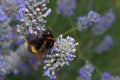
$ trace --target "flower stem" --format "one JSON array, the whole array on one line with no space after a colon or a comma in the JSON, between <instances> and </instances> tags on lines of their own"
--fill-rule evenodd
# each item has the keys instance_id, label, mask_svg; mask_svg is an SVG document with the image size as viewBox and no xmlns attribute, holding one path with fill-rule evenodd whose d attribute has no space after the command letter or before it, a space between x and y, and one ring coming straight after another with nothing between
<instances>
[{"instance_id":1,"label":"flower stem","mask_svg":"<svg viewBox=\"0 0 120 80\"><path fill-rule=\"evenodd\" d=\"M66 35L71 32L76 30L78 28L75 27L71 29L70 29L67 31L61 34L64 35L62 36Z\"/></svg>"},{"instance_id":2,"label":"flower stem","mask_svg":"<svg viewBox=\"0 0 120 80\"><path fill-rule=\"evenodd\" d=\"M70 18L68 18L68 21L71 27L72 28L76 28L76 27L73 23L72 19ZM77 34L75 30L73 33L73 34L76 39L77 39Z\"/></svg>"}]
</instances>

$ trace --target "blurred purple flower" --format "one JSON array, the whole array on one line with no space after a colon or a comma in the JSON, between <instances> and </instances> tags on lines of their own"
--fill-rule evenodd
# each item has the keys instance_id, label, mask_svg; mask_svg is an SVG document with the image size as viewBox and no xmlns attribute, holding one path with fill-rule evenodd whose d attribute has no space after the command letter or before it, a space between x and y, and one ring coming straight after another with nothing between
<instances>
[{"instance_id":1,"label":"blurred purple flower","mask_svg":"<svg viewBox=\"0 0 120 80\"><path fill-rule=\"evenodd\" d=\"M9 66L7 62L5 60L4 62L3 56L0 52L0 78L1 78L8 74L9 72Z\"/></svg>"},{"instance_id":2,"label":"blurred purple flower","mask_svg":"<svg viewBox=\"0 0 120 80\"><path fill-rule=\"evenodd\" d=\"M19 45L25 42L24 41L23 39L19 39L15 41L16 46L17 45Z\"/></svg>"},{"instance_id":3,"label":"blurred purple flower","mask_svg":"<svg viewBox=\"0 0 120 80\"><path fill-rule=\"evenodd\" d=\"M17 16L16 16L20 7L23 3L24 0L4 0L2 1L2 5L1 6L3 10L2 10L2 15L0 14L0 18L2 20L5 19L9 17L11 19L11 22L12 20L17 20ZM1 9L0 9L1 10ZM0 13L1 13L1 12ZM2 17L3 16L3 17ZM2 18L1 17L2 17Z\"/></svg>"},{"instance_id":4,"label":"blurred purple flower","mask_svg":"<svg viewBox=\"0 0 120 80\"><path fill-rule=\"evenodd\" d=\"M72 16L74 13L74 9L76 8L76 4L75 0L57 0L57 9L58 13L63 15L66 16Z\"/></svg>"},{"instance_id":5,"label":"blurred purple flower","mask_svg":"<svg viewBox=\"0 0 120 80\"><path fill-rule=\"evenodd\" d=\"M12 39L16 37L16 33L12 32L11 33L7 33L4 35L6 39Z\"/></svg>"},{"instance_id":6,"label":"blurred purple flower","mask_svg":"<svg viewBox=\"0 0 120 80\"><path fill-rule=\"evenodd\" d=\"M0 21L3 21L7 19L9 17L7 15L3 14L1 15L0 16Z\"/></svg>"},{"instance_id":7,"label":"blurred purple flower","mask_svg":"<svg viewBox=\"0 0 120 80\"><path fill-rule=\"evenodd\" d=\"M14 69L13 72L14 75L16 75L20 72L19 71L18 69Z\"/></svg>"},{"instance_id":8,"label":"blurred purple flower","mask_svg":"<svg viewBox=\"0 0 120 80\"><path fill-rule=\"evenodd\" d=\"M113 40L111 36L109 35L105 35L103 41L97 45L96 50L96 52L100 54L101 53L105 52L109 50L109 47L113 45Z\"/></svg>"},{"instance_id":9,"label":"blurred purple flower","mask_svg":"<svg viewBox=\"0 0 120 80\"><path fill-rule=\"evenodd\" d=\"M28 63L25 61L23 61L18 67L19 71L22 72L22 73L24 76L28 74L29 74L30 70L29 69Z\"/></svg>"},{"instance_id":10,"label":"blurred purple flower","mask_svg":"<svg viewBox=\"0 0 120 80\"><path fill-rule=\"evenodd\" d=\"M86 79L90 78L92 73L93 73L94 69L94 68L90 63L86 63L83 67L79 69L79 72L80 76Z\"/></svg>"},{"instance_id":11,"label":"blurred purple flower","mask_svg":"<svg viewBox=\"0 0 120 80\"><path fill-rule=\"evenodd\" d=\"M0 7L0 22L3 21L5 21L8 17L5 13L4 11L7 9L4 7Z\"/></svg>"},{"instance_id":12,"label":"blurred purple flower","mask_svg":"<svg viewBox=\"0 0 120 80\"><path fill-rule=\"evenodd\" d=\"M112 10L110 10L103 15L102 16L98 15L98 13L94 12L94 16L97 15L99 16L96 17L100 18L95 22L94 23L94 24L92 28L92 31L93 35L98 36L96 35L100 35L104 33L109 29L111 25L114 21L115 20L115 16Z\"/></svg>"},{"instance_id":13,"label":"blurred purple flower","mask_svg":"<svg viewBox=\"0 0 120 80\"><path fill-rule=\"evenodd\" d=\"M89 11L88 16L87 16L90 20L90 21L95 23L100 21L100 14L97 13L93 11Z\"/></svg>"},{"instance_id":14,"label":"blurred purple flower","mask_svg":"<svg viewBox=\"0 0 120 80\"><path fill-rule=\"evenodd\" d=\"M113 45L113 40L111 36L109 35L105 35L104 37L104 41L106 41L110 47L111 46Z\"/></svg>"},{"instance_id":15,"label":"blurred purple flower","mask_svg":"<svg viewBox=\"0 0 120 80\"><path fill-rule=\"evenodd\" d=\"M90 20L90 19L85 16L81 17L82 16L78 17L77 23L77 27L79 31L87 30L90 25L92 24Z\"/></svg>"},{"instance_id":16,"label":"blurred purple flower","mask_svg":"<svg viewBox=\"0 0 120 80\"><path fill-rule=\"evenodd\" d=\"M104 72L102 75L101 80L120 80L120 77L118 76L113 76L109 73L108 72Z\"/></svg>"},{"instance_id":17,"label":"blurred purple flower","mask_svg":"<svg viewBox=\"0 0 120 80\"><path fill-rule=\"evenodd\" d=\"M111 74L107 72L104 72L102 75L102 76L101 80L110 80Z\"/></svg>"},{"instance_id":18,"label":"blurred purple flower","mask_svg":"<svg viewBox=\"0 0 120 80\"><path fill-rule=\"evenodd\" d=\"M104 22L105 24L105 18L103 17L101 17L99 22L95 23L92 28L92 32L94 36L95 34L95 36L103 34L104 32L108 30L108 28L106 28Z\"/></svg>"},{"instance_id":19,"label":"blurred purple flower","mask_svg":"<svg viewBox=\"0 0 120 80\"><path fill-rule=\"evenodd\" d=\"M111 24L115 21L115 15L111 9L109 11L104 14L105 20L105 27L108 28L112 25Z\"/></svg>"}]
</instances>

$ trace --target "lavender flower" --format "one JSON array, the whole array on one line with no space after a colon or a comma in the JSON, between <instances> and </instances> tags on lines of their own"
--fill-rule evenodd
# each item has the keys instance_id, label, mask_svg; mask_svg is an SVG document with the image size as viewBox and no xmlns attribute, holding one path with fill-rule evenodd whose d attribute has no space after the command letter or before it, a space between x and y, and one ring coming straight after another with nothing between
<instances>
[{"instance_id":1,"label":"lavender flower","mask_svg":"<svg viewBox=\"0 0 120 80\"><path fill-rule=\"evenodd\" d=\"M108 30L108 28L105 28L104 24L105 20L105 18L103 17L101 17L99 22L94 24L92 28L92 32L94 36L95 34L95 36L103 34L104 32Z\"/></svg>"},{"instance_id":2,"label":"lavender flower","mask_svg":"<svg viewBox=\"0 0 120 80\"><path fill-rule=\"evenodd\" d=\"M4 37L5 33L12 30L11 29L11 28L9 24L10 20L11 19L8 19L2 22L0 22L0 27L1 25L0 30L0 40L5 40Z\"/></svg>"},{"instance_id":3,"label":"lavender flower","mask_svg":"<svg viewBox=\"0 0 120 80\"><path fill-rule=\"evenodd\" d=\"M87 16L90 20L90 21L95 23L99 21L100 21L100 15L97 13L93 11L91 11L87 14L89 15Z\"/></svg>"},{"instance_id":4,"label":"lavender flower","mask_svg":"<svg viewBox=\"0 0 120 80\"><path fill-rule=\"evenodd\" d=\"M1 28L0 26L0 43L3 48L8 47L9 46L10 48L10 45L14 40L13 36L14 37L16 36L11 35L9 35L13 33L11 26L9 24L10 19L8 19L6 20L1 23L0 24Z\"/></svg>"},{"instance_id":5,"label":"lavender flower","mask_svg":"<svg viewBox=\"0 0 120 80\"><path fill-rule=\"evenodd\" d=\"M41 63L41 61L37 60L35 60L32 54L31 55L22 43L17 49L14 53L12 50L9 50L9 54L5 55L4 54L5 59L8 63L9 67L9 71L14 74L16 75L17 74L20 72L24 73L23 74L23 75L27 75L31 70L38 70L39 67Z\"/></svg>"},{"instance_id":6,"label":"lavender flower","mask_svg":"<svg viewBox=\"0 0 120 80\"><path fill-rule=\"evenodd\" d=\"M102 76L101 80L120 80L120 77L118 76L113 76L109 73L108 72L104 72L102 75Z\"/></svg>"},{"instance_id":7,"label":"lavender flower","mask_svg":"<svg viewBox=\"0 0 120 80\"><path fill-rule=\"evenodd\" d=\"M43 61L44 67L43 66L44 71L44 75L50 77L48 78L55 79L56 77L56 73L59 69L65 65L69 65L69 62L73 60L74 60L75 56L76 58L75 53L76 49L76 45L77 45L79 44L75 42L74 38L73 38L69 36L68 35L66 39L62 38L62 35L58 37L53 48L52 48L51 52L50 52L46 55L46 59Z\"/></svg>"},{"instance_id":8,"label":"lavender flower","mask_svg":"<svg viewBox=\"0 0 120 80\"><path fill-rule=\"evenodd\" d=\"M0 27L1 25L0 30L0 46L1 44L2 48L4 48L4 49L9 47L10 49L10 46L12 51L12 47L16 45L20 45L15 43L18 41L16 40L22 40L20 39L19 38L17 35L16 28L12 26L9 25L13 22L10 20L14 20L12 19L16 17L14 16L18 13L16 12L20 3L18 4L14 4L14 1L16 0L12 0L10 3L9 0L3 0L2 3L2 5L0 7ZM18 1L20 2L23 0Z\"/></svg>"},{"instance_id":9,"label":"lavender flower","mask_svg":"<svg viewBox=\"0 0 120 80\"><path fill-rule=\"evenodd\" d=\"M4 11L3 12L2 15L0 14L1 17L4 13L4 18L8 18L8 17L12 20L16 20L16 17L18 12L17 12L21 5L23 1L24 0L18 0L20 1L14 0L9 1L11 0L3 0L2 3L1 7L2 7L0 10Z\"/></svg>"},{"instance_id":10,"label":"lavender flower","mask_svg":"<svg viewBox=\"0 0 120 80\"><path fill-rule=\"evenodd\" d=\"M42 0L38 2L36 1L38 0L31 1L33 0L27 0L29 1L24 1L24 5L20 8L19 13L21 24L22 25L18 25L18 32L22 33L22 35L26 35L29 34L29 31L37 31L44 27L45 27L46 20L43 19L48 16L51 11L51 9L47 9L46 4L49 3L49 0Z\"/></svg>"},{"instance_id":11,"label":"lavender flower","mask_svg":"<svg viewBox=\"0 0 120 80\"><path fill-rule=\"evenodd\" d=\"M23 39L20 39L18 35L17 34L16 29L15 31L15 27L12 27L7 24L7 21L10 21L8 20L0 24L1 25L0 30L0 43L3 48L10 47L8 48L14 49L11 47L17 46L22 43L23 43ZM6 32L7 32L7 33L6 34ZM20 41L21 41L21 42L20 43Z\"/></svg>"},{"instance_id":12,"label":"lavender flower","mask_svg":"<svg viewBox=\"0 0 120 80\"><path fill-rule=\"evenodd\" d=\"M104 26L107 28L109 28L111 25L115 20L115 15L111 9L109 11L104 14L105 20Z\"/></svg>"},{"instance_id":13,"label":"lavender flower","mask_svg":"<svg viewBox=\"0 0 120 80\"><path fill-rule=\"evenodd\" d=\"M98 20L95 22L94 23L93 28L92 26L92 31L93 35L98 36L96 35L100 35L104 33L109 29L111 25L114 21L115 20L115 16L112 10L109 10L109 11L105 13L105 14L101 16L99 15L95 12L93 13L95 17L96 15L96 19L98 16Z\"/></svg>"},{"instance_id":14,"label":"lavender flower","mask_svg":"<svg viewBox=\"0 0 120 80\"><path fill-rule=\"evenodd\" d=\"M111 76L111 74L107 72L104 72L102 75L102 76L101 80L110 80Z\"/></svg>"},{"instance_id":15,"label":"lavender flower","mask_svg":"<svg viewBox=\"0 0 120 80\"><path fill-rule=\"evenodd\" d=\"M96 35L100 35L107 31L111 25L114 21L115 20L115 16L112 10L109 10L109 11L104 14L106 15L102 15L102 16L96 12L94 11L90 11L87 16L79 17L78 18L77 26L79 31L82 31L88 29L89 26L93 26L92 29L92 31L93 35L98 36Z\"/></svg>"},{"instance_id":16,"label":"lavender flower","mask_svg":"<svg viewBox=\"0 0 120 80\"><path fill-rule=\"evenodd\" d=\"M0 52L0 78L2 78L9 73L9 69L8 62L5 61L2 54Z\"/></svg>"},{"instance_id":17,"label":"lavender flower","mask_svg":"<svg viewBox=\"0 0 120 80\"><path fill-rule=\"evenodd\" d=\"M16 55L15 59L16 58L18 59L15 61L11 61L10 64L12 63L14 64L11 66L12 68L11 72L16 75L17 74L20 72L24 73L23 74L23 75L27 75L29 73L31 65L28 64L29 59L28 58L30 54L25 47L24 44L21 44L14 53L15 54L14 57ZM8 56L10 58L13 56ZM13 58L12 60L14 60ZM13 63L13 62L14 62L15 63ZM14 65L14 66L13 67L13 65ZM28 66L29 66L29 67L28 68Z\"/></svg>"},{"instance_id":18,"label":"lavender flower","mask_svg":"<svg viewBox=\"0 0 120 80\"><path fill-rule=\"evenodd\" d=\"M99 21L100 19L100 15L97 13L93 11L90 11L87 16L82 16L78 17L77 24L78 30L80 31L87 30L89 26L90 26Z\"/></svg>"},{"instance_id":19,"label":"lavender flower","mask_svg":"<svg viewBox=\"0 0 120 80\"><path fill-rule=\"evenodd\" d=\"M76 4L75 0L57 0L57 11L58 13L63 15L66 16L72 16L74 13L74 9L76 8Z\"/></svg>"},{"instance_id":20,"label":"lavender flower","mask_svg":"<svg viewBox=\"0 0 120 80\"><path fill-rule=\"evenodd\" d=\"M78 17L77 26L79 31L87 30L88 28L91 24L91 23L90 19L85 16L81 17Z\"/></svg>"},{"instance_id":21,"label":"lavender flower","mask_svg":"<svg viewBox=\"0 0 120 80\"><path fill-rule=\"evenodd\" d=\"M4 7L0 7L0 22L1 22L7 19L9 17L5 14L4 10Z\"/></svg>"},{"instance_id":22,"label":"lavender flower","mask_svg":"<svg viewBox=\"0 0 120 80\"><path fill-rule=\"evenodd\" d=\"M15 43L13 42L18 40L18 39L15 27L9 25L13 22L10 20L12 20L16 17L14 16L18 13L16 12L18 8L18 7L20 4L22 0L20 0L18 4L14 4L14 1L16 0L10 0L12 1L6 0L2 0L2 5L0 7L0 27L1 25L0 30L0 44L3 45L1 46L5 48L5 47L9 46L10 47L12 43Z\"/></svg>"},{"instance_id":23,"label":"lavender flower","mask_svg":"<svg viewBox=\"0 0 120 80\"><path fill-rule=\"evenodd\" d=\"M93 65L91 65L91 64L87 62L83 67L79 69L79 71L80 77L86 80L89 80L91 77L91 73L93 73L94 69Z\"/></svg>"},{"instance_id":24,"label":"lavender flower","mask_svg":"<svg viewBox=\"0 0 120 80\"><path fill-rule=\"evenodd\" d=\"M20 45L16 52L19 56L21 60L17 67L19 71L19 72L23 72L23 75L27 75L31 70L38 70L39 66L40 66L41 62L40 60L36 60L33 55L34 54L30 54L30 52L26 49L24 45L22 45L24 44ZM24 60L23 61L23 59L24 59ZM27 70L26 71L26 69L27 69Z\"/></svg>"},{"instance_id":25,"label":"lavender flower","mask_svg":"<svg viewBox=\"0 0 120 80\"><path fill-rule=\"evenodd\" d=\"M9 51L9 55L5 55L5 60L7 61L10 68L8 69L12 72L14 72L14 69L16 71L17 70L17 66L18 66L21 60L19 55L16 53L12 51Z\"/></svg>"},{"instance_id":26,"label":"lavender flower","mask_svg":"<svg viewBox=\"0 0 120 80\"><path fill-rule=\"evenodd\" d=\"M101 43L98 44L96 48L96 52L100 54L101 53L105 52L109 50L109 47L113 45L113 40L111 36L110 35L106 35Z\"/></svg>"}]
</instances>

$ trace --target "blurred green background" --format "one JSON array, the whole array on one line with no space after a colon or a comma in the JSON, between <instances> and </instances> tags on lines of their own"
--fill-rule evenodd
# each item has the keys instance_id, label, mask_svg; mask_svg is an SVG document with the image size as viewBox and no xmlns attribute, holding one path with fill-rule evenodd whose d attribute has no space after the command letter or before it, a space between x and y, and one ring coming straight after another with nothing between
<instances>
[{"instance_id":1,"label":"blurred green background","mask_svg":"<svg viewBox=\"0 0 120 80\"><path fill-rule=\"evenodd\" d=\"M79 47L78 45L76 54L77 56L75 60L70 63L70 66L66 66L60 69L60 70L57 75L57 79L55 80L77 80L75 79L79 76L78 72L79 68L83 66L84 65L86 60L90 61L94 66L95 67L95 71L92 76L94 78L91 80L99 80L100 78L100 74L105 71L112 73L114 75L120 75L120 26L119 28L120 22L120 4L117 2L120 2L119 0L76 0L77 4L75 11L75 14L71 17L66 17L62 15L59 15L56 10L56 0L50 0L50 2L48 5L49 8L52 8L52 12L51 13L47 18L47 22L46 27L53 30L55 37L58 37L58 35L63 34L64 38L65 37L68 35L69 35L75 38L78 43L79 41ZM77 19L79 16L83 16L88 14L89 10L93 10L101 14L103 14L110 9L113 9L113 11L115 14L116 18L114 22L110 28L103 34L99 36L94 37L91 32L91 28L88 29L88 30L80 32L76 29ZM31 71L31 73L30 74L26 76L22 76L22 73L15 76L12 74L8 75L6 79L7 80L48 80L50 79L44 76L43 75L43 69L41 64L39 71ZM97 54L95 51L95 49L96 45L102 41L103 37L106 34L108 34L112 36L114 40L114 44L110 49L109 51L102 54Z\"/></svg>"}]
</instances>

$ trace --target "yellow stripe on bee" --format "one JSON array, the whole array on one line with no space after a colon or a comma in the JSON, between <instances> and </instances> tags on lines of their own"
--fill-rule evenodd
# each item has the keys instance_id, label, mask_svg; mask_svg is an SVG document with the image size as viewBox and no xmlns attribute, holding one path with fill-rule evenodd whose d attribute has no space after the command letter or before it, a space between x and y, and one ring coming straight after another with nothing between
<instances>
[{"instance_id":1,"label":"yellow stripe on bee","mask_svg":"<svg viewBox=\"0 0 120 80\"><path fill-rule=\"evenodd\" d=\"M32 52L36 54L37 52L36 48L33 46L31 46L31 48Z\"/></svg>"},{"instance_id":2,"label":"yellow stripe on bee","mask_svg":"<svg viewBox=\"0 0 120 80\"><path fill-rule=\"evenodd\" d=\"M54 40L54 38L49 36L50 37L45 37L50 40Z\"/></svg>"},{"instance_id":3,"label":"yellow stripe on bee","mask_svg":"<svg viewBox=\"0 0 120 80\"><path fill-rule=\"evenodd\" d=\"M27 49L28 49L28 45L29 45L27 41L26 40L24 44Z\"/></svg>"}]
</instances>

